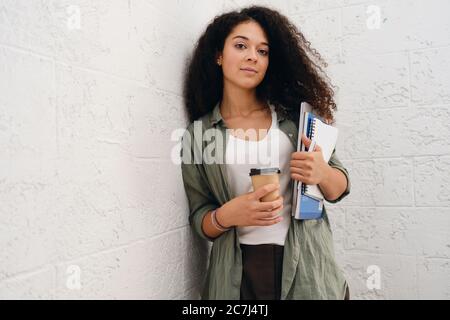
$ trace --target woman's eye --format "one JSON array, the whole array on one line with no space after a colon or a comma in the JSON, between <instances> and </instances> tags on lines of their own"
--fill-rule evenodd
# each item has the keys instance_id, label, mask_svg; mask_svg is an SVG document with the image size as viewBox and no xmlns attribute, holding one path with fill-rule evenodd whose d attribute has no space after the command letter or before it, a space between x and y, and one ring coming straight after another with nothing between
<instances>
[{"instance_id":1,"label":"woman's eye","mask_svg":"<svg viewBox=\"0 0 450 320\"><path fill-rule=\"evenodd\" d=\"M246 45L242 43L239 43L235 45L235 47L241 49L246 48ZM266 56L268 55L268 51L266 50L259 50L260 54L264 55L262 56Z\"/></svg>"}]
</instances>

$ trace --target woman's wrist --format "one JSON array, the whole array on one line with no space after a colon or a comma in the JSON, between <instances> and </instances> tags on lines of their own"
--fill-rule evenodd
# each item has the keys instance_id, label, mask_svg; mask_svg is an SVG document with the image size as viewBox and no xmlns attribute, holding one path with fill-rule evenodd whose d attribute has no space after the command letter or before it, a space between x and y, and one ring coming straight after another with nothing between
<instances>
[{"instance_id":1,"label":"woman's wrist","mask_svg":"<svg viewBox=\"0 0 450 320\"><path fill-rule=\"evenodd\" d=\"M229 229L233 226L226 221L226 217L224 217L224 208L222 207L218 208L217 207L215 214L216 221L219 226L221 228L229 230Z\"/></svg>"},{"instance_id":2,"label":"woman's wrist","mask_svg":"<svg viewBox=\"0 0 450 320\"><path fill-rule=\"evenodd\" d=\"M319 185L326 184L332 175L333 168L328 164L326 163L323 170L324 174L322 179L319 183Z\"/></svg>"}]
</instances>

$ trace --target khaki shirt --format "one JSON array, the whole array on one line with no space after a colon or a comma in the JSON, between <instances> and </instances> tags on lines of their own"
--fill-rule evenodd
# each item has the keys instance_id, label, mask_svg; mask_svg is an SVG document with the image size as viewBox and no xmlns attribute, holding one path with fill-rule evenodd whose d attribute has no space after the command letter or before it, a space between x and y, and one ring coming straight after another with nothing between
<instances>
[{"instance_id":1,"label":"khaki shirt","mask_svg":"<svg viewBox=\"0 0 450 320\"><path fill-rule=\"evenodd\" d=\"M242 274L242 256L236 228L233 228L214 239L210 238L203 232L202 221L207 212L219 207L234 198L226 178L225 152L226 142L221 143L219 139L215 139L216 135L221 135L226 139L226 127L217 104L213 110L188 126L185 134L182 139L181 156L186 155L192 157L190 162L183 159L181 165L183 182L189 205L189 221L195 232L203 238L213 242L209 260L209 265L203 289L201 295L202 299L220 299L239 300ZM347 284L342 271L336 263L334 253L332 234L325 206L323 210L323 218L316 220L299 220L292 218L285 241L283 263L281 299L344 299ZM277 112L279 127L289 138L296 151L298 138L298 128L296 123L285 117ZM328 164L332 167L341 170L347 178L347 189L337 200L327 202L336 203L350 193L350 183L349 174L338 159L334 150ZM216 133L200 141L194 139L194 132L202 134L208 129ZM214 155L220 157L221 161L213 163ZM200 160L203 154L203 163L195 163L195 157ZM216 153L212 152L210 148L215 148Z\"/></svg>"}]
</instances>

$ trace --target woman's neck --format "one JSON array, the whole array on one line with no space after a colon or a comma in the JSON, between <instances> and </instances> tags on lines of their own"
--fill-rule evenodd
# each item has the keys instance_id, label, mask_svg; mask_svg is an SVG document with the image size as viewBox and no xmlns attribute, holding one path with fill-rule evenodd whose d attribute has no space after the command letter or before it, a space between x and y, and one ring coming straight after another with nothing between
<instances>
[{"instance_id":1,"label":"woman's neck","mask_svg":"<svg viewBox=\"0 0 450 320\"><path fill-rule=\"evenodd\" d=\"M249 116L252 112L266 108L265 104L260 102L256 97L255 90L247 90L239 88L234 88L231 90L224 90L223 97L220 105L220 109L221 113L224 118L245 117Z\"/></svg>"}]
</instances>

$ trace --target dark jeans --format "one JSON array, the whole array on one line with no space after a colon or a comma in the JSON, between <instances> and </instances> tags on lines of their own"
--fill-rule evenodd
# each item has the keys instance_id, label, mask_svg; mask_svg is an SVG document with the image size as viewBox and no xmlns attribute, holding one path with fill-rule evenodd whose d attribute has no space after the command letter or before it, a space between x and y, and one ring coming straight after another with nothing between
<instances>
[{"instance_id":1,"label":"dark jeans","mask_svg":"<svg viewBox=\"0 0 450 320\"><path fill-rule=\"evenodd\" d=\"M250 245L241 244L243 270L241 286L240 290L241 294L241 300L279 300L281 296L281 283L283 260L283 253L284 247L279 245L272 244Z\"/></svg>"},{"instance_id":2,"label":"dark jeans","mask_svg":"<svg viewBox=\"0 0 450 320\"><path fill-rule=\"evenodd\" d=\"M240 292L240 300L280 300L281 294L281 286L283 259L283 253L284 247L279 245L270 244L254 245L249 245L241 244L243 271ZM350 296L349 287L347 286L344 300L350 300Z\"/></svg>"}]
</instances>

